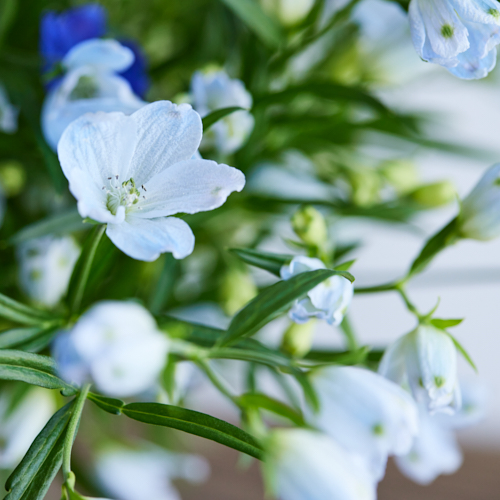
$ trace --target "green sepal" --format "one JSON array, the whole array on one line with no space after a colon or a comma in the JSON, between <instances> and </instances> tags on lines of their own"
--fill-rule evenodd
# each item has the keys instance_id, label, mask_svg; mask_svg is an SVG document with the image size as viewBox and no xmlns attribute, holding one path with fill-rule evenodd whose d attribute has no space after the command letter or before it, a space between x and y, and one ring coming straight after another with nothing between
<instances>
[{"instance_id":1,"label":"green sepal","mask_svg":"<svg viewBox=\"0 0 500 500\"><path fill-rule=\"evenodd\" d=\"M463 320L463 318L461 319L442 319L434 318L430 320L430 323L437 328L442 329L444 329L456 326L460 324Z\"/></svg>"}]
</instances>

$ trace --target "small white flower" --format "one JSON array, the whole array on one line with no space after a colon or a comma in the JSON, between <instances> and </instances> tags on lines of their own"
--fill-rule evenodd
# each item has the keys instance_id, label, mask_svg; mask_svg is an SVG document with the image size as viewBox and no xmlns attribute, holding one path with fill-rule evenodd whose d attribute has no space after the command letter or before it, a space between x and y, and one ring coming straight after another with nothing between
<instances>
[{"instance_id":1,"label":"small white flower","mask_svg":"<svg viewBox=\"0 0 500 500\"><path fill-rule=\"evenodd\" d=\"M20 283L25 293L35 302L50 307L54 306L59 302L66 292L74 266L80 254L80 249L72 238L67 236L58 237L46 236L22 243L17 251L20 268Z\"/></svg>"},{"instance_id":2,"label":"small white flower","mask_svg":"<svg viewBox=\"0 0 500 500\"><path fill-rule=\"evenodd\" d=\"M342 276L333 276L315 287L307 293L307 297L297 300L289 312L289 316L295 323L304 323L313 317L324 320L331 325L338 325L341 323L353 296L353 286L351 282ZM280 272L282 279L287 280L296 275L305 272L320 269L326 269L324 264L320 259L298 256L293 258L289 264L283 266Z\"/></svg>"},{"instance_id":3,"label":"small white flower","mask_svg":"<svg viewBox=\"0 0 500 500\"><path fill-rule=\"evenodd\" d=\"M268 455L264 464L265 477L268 487L276 496L282 500L376 500L376 483L364 466L328 436L317 432L303 429L282 429L273 431L267 444Z\"/></svg>"},{"instance_id":4,"label":"small white flower","mask_svg":"<svg viewBox=\"0 0 500 500\"><path fill-rule=\"evenodd\" d=\"M445 67L456 76L467 79L484 78L493 68L496 61L496 46L500 41L500 9L498 3L494 0L411 0L409 7L409 17L413 41L416 51L423 60L439 64Z\"/></svg>"},{"instance_id":5,"label":"small white flower","mask_svg":"<svg viewBox=\"0 0 500 500\"><path fill-rule=\"evenodd\" d=\"M11 469L17 466L38 434L50 418L55 410L54 400L48 391L41 389L32 389L12 410L11 406L13 395L3 388L0 398L0 444L0 469Z\"/></svg>"},{"instance_id":6,"label":"small white flower","mask_svg":"<svg viewBox=\"0 0 500 500\"><path fill-rule=\"evenodd\" d=\"M459 218L459 226L460 234L464 237L484 241L492 239L500 236L500 162L488 169L477 184L469 194L462 202Z\"/></svg>"},{"instance_id":7,"label":"small white flower","mask_svg":"<svg viewBox=\"0 0 500 500\"><path fill-rule=\"evenodd\" d=\"M242 81L230 78L224 71L210 72L205 74L199 71L194 73L191 84L191 92L194 109L203 117L218 109L230 107L241 107L247 109L252 108L252 97L245 87ZM254 117L247 111L242 110L234 112L215 123L203 138L202 147L214 147L220 152L226 154L232 153L239 149L250 135L254 125Z\"/></svg>"},{"instance_id":8,"label":"small white flower","mask_svg":"<svg viewBox=\"0 0 500 500\"><path fill-rule=\"evenodd\" d=\"M420 417L419 434L415 440L411 450L407 455L395 457L395 461L398 467L405 476L418 483L424 485L429 484L441 474L452 474L458 470L462 463L462 455L454 434L447 426L440 425L437 416L431 416L425 411L420 411Z\"/></svg>"},{"instance_id":9,"label":"small white flower","mask_svg":"<svg viewBox=\"0 0 500 500\"><path fill-rule=\"evenodd\" d=\"M180 500L179 494L172 483L172 479L183 479L197 484L206 480L210 471L208 464L201 456L169 452L157 447L150 446L137 451L121 447L115 447L100 453L98 457L95 470L99 481L105 491L121 500Z\"/></svg>"},{"instance_id":10,"label":"small white flower","mask_svg":"<svg viewBox=\"0 0 500 500\"><path fill-rule=\"evenodd\" d=\"M146 309L136 303L109 301L94 306L81 317L70 332L61 333L54 342L53 353L60 375L66 380L80 385L89 380L93 381L102 393L116 397L125 397L139 394L153 386L165 364L168 350L168 339L158 329L153 317Z\"/></svg>"},{"instance_id":11,"label":"small white flower","mask_svg":"<svg viewBox=\"0 0 500 500\"><path fill-rule=\"evenodd\" d=\"M453 413L461 407L461 395L457 375L457 353L453 342L447 333L430 325L420 325L417 329L401 337L386 350L379 367L379 373L398 384L409 388L418 402L423 404L431 413L438 411Z\"/></svg>"},{"instance_id":12,"label":"small white flower","mask_svg":"<svg viewBox=\"0 0 500 500\"><path fill-rule=\"evenodd\" d=\"M14 106L10 102L4 87L0 83L0 131L7 133L13 133L17 131L17 121L19 110Z\"/></svg>"},{"instance_id":13,"label":"small white flower","mask_svg":"<svg viewBox=\"0 0 500 500\"><path fill-rule=\"evenodd\" d=\"M107 224L107 235L124 253L138 260L153 261L162 253L171 252L176 259L184 258L194 250L194 235L184 220L170 216L179 213L195 213L220 207L232 191L242 191L245 181L244 175L237 169L207 160L192 158L199 146L202 135L202 123L199 115L187 104L177 106L167 101L159 101L148 105L129 116L119 113L104 113L88 114L74 121L65 131L59 143L58 153L63 171L69 182L70 190L77 200L80 215Z\"/></svg>"},{"instance_id":14,"label":"small white flower","mask_svg":"<svg viewBox=\"0 0 500 500\"><path fill-rule=\"evenodd\" d=\"M133 63L134 56L132 51L114 40L91 39L80 43L68 52L62 63L67 70L66 74L58 84L50 91L45 100L42 111L42 128L45 138L51 147L55 150L62 134L68 125L73 121L86 113L99 111L110 112L116 111L130 114L147 104L134 94L127 80L116 74L126 69Z\"/></svg>"},{"instance_id":15,"label":"small white flower","mask_svg":"<svg viewBox=\"0 0 500 500\"><path fill-rule=\"evenodd\" d=\"M405 390L379 375L362 368L333 366L318 371L313 376L312 382L321 402L320 412L309 417L310 422L333 438L348 451L358 454L366 460L368 467L376 479L381 480L384 474L388 454L402 455L408 453L418 429L418 411L414 400Z\"/></svg>"}]
</instances>

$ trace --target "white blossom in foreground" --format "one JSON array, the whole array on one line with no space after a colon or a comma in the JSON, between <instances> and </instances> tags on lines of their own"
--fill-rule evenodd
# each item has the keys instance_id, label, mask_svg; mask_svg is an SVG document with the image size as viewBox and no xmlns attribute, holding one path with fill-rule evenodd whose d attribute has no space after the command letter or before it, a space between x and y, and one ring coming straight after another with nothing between
<instances>
[{"instance_id":1,"label":"white blossom in foreground","mask_svg":"<svg viewBox=\"0 0 500 500\"><path fill-rule=\"evenodd\" d=\"M14 106L10 102L4 87L0 83L0 131L7 133L13 133L17 131L17 122L18 114L19 110Z\"/></svg>"},{"instance_id":2,"label":"white blossom in foreground","mask_svg":"<svg viewBox=\"0 0 500 500\"><path fill-rule=\"evenodd\" d=\"M461 202L461 209L459 217L459 230L461 235L466 238L470 238L483 241L489 240L500 236L500 162L488 169L477 184L465 199Z\"/></svg>"},{"instance_id":3,"label":"white blossom in foreground","mask_svg":"<svg viewBox=\"0 0 500 500\"><path fill-rule=\"evenodd\" d=\"M353 296L353 286L351 282L342 276L333 276L318 285L308 292L306 297L296 301L289 312L289 316L295 323L306 323L312 316L324 321L331 325L340 325ZM324 263L319 259L302 256L298 256L293 258L290 263L282 267L280 272L282 280L287 280L296 275L305 272L320 269L325 269Z\"/></svg>"},{"instance_id":4,"label":"white blossom in foreground","mask_svg":"<svg viewBox=\"0 0 500 500\"><path fill-rule=\"evenodd\" d=\"M320 412L309 417L311 423L332 437L347 450L364 458L369 469L378 481L384 476L388 454L400 455L408 453L418 429L418 409L410 394L397 385L377 374L365 369L354 367L332 367L320 370L313 374L312 382L321 402Z\"/></svg>"},{"instance_id":5,"label":"white blossom in foreground","mask_svg":"<svg viewBox=\"0 0 500 500\"><path fill-rule=\"evenodd\" d=\"M431 412L442 411L452 413L461 407L461 395L457 375L457 353L453 342L447 333L430 325L420 325L417 329L403 336L387 348L379 367L380 374L402 386L410 389L417 401L425 406Z\"/></svg>"},{"instance_id":6,"label":"white blossom in foreground","mask_svg":"<svg viewBox=\"0 0 500 500\"><path fill-rule=\"evenodd\" d=\"M413 42L418 55L425 61L439 64L445 67L454 75L466 79L484 78L493 68L496 62L496 45L500 43L500 7L497 1L493 0L411 0L409 7L409 18Z\"/></svg>"},{"instance_id":7,"label":"white blossom in foreground","mask_svg":"<svg viewBox=\"0 0 500 500\"><path fill-rule=\"evenodd\" d=\"M80 43L71 49L62 61L62 65L68 71L65 75L48 94L45 100L42 111L42 128L45 138L51 147L55 150L62 134L68 125L76 119L86 113L102 111L107 112L117 111L130 114L147 104L136 96L127 80L117 74L131 66L134 60L134 54L130 49L113 40L92 39Z\"/></svg>"},{"instance_id":8,"label":"white blossom in foreground","mask_svg":"<svg viewBox=\"0 0 500 500\"><path fill-rule=\"evenodd\" d=\"M58 145L58 153L63 171L69 182L70 190L77 200L80 215L107 224L107 235L120 250L137 260L154 261L161 253L171 252L175 258L181 259L192 253L194 246L194 234L183 220L170 216L179 213L191 214L220 207L232 191L242 191L245 181L244 175L237 169L208 160L192 158L199 146L202 135L201 117L187 104L177 106L167 101L158 101L144 107L130 116L119 113L104 113L88 114L74 121L65 131Z\"/></svg>"},{"instance_id":9,"label":"white blossom in foreground","mask_svg":"<svg viewBox=\"0 0 500 500\"><path fill-rule=\"evenodd\" d=\"M332 439L325 435L317 432L303 429L282 429L273 431L267 444L268 455L264 464L264 473L268 489L281 500L376 500L376 483L370 473L364 468L363 464L359 462Z\"/></svg>"},{"instance_id":10,"label":"white blossom in foreground","mask_svg":"<svg viewBox=\"0 0 500 500\"><path fill-rule=\"evenodd\" d=\"M59 302L66 292L74 266L80 254L80 249L73 238L66 236L60 237L47 236L31 240L20 245L17 253L20 266L20 283L25 293L35 302L50 307L54 306Z\"/></svg>"},{"instance_id":11,"label":"white blossom in foreground","mask_svg":"<svg viewBox=\"0 0 500 500\"><path fill-rule=\"evenodd\" d=\"M59 374L67 381L80 385L91 380L101 392L110 396L123 397L135 395L145 391L154 385L165 364L168 350L168 339L159 331L152 315L141 305L131 302L106 301L95 305L80 318L71 331L62 333L56 339L53 346L53 354L58 366Z\"/></svg>"},{"instance_id":12,"label":"white blossom in foreground","mask_svg":"<svg viewBox=\"0 0 500 500\"><path fill-rule=\"evenodd\" d=\"M13 395L3 388L0 397L0 469L11 469L17 466L35 438L45 425L52 415L55 409L55 405L50 393L43 389L36 388L29 391L25 397L12 409Z\"/></svg>"},{"instance_id":13,"label":"white blossom in foreground","mask_svg":"<svg viewBox=\"0 0 500 500\"><path fill-rule=\"evenodd\" d=\"M194 109L203 117L218 109L230 107L241 107L247 109L252 108L252 97L245 87L242 81L236 79L232 79L223 71L203 73L199 71L194 73L191 84L191 96ZM214 147L223 154L231 154L240 148L249 136L254 127L254 118L248 111L242 110L234 112L215 123L207 132L203 138L202 147Z\"/></svg>"},{"instance_id":14,"label":"white blossom in foreground","mask_svg":"<svg viewBox=\"0 0 500 500\"><path fill-rule=\"evenodd\" d=\"M206 480L210 471L208 463L201 456L169 452L160 448L154 447L138 450L133 450L122 447L115 447L100 453L95 468L98 480L107 493L121 500L180 500L180 496L172 483L172 479L183 479L193 483L200 483Z\"/></svg>"}]
</instances>

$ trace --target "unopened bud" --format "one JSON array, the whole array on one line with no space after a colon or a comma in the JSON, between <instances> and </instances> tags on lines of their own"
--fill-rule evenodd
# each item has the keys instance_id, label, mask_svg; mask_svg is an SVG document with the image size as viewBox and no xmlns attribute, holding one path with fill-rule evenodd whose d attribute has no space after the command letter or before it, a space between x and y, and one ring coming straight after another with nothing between
<instances>
[{"instance_id":1,"label":"unopened bud","mask_svg":"<svg viewBox=\"0 0 500 500\"><path fill-rule=\"evenodd\" d=\"M315 319L311 319L303 324L292 323L286 331L283 337L281 346L282 350L295 357L302 357L310 351L312 344L314 329L316 323Z\"/></svg>"},{"instance_id":2,"label":"unopened bud","mask_svg":"<svg viewBox=\"0 0 500 500\"><path fill-rule=\"evenodd\" d=\"M6 196L9 197L15 196L21 192L26 182L26 173L24 167L20 162L13 160L0 162L0 184Z\"/></svg>"},{"instance_id":3,"label":"unopened bud","mask_svg":"<svg viewBox=\"0 0 500 500\"><path fill-rule=\"evenodd\" d=\"M233 268L224 277L220 289L222 304L225 313L231 316L239 310L251 300L254 298L257 293L257 288L251 276L248 272L239 269Z\"/></svg>"},{"instance_id":4,"label":"unopened bud","mask_svg":"<svg viewBox=\"0 0 500 500\"><path fill-rule=\"evenodd\" d=\"M305 18L314 4L314 0L261 0L262 6L267 13L276 18L285 26L292 26L297 24Z\"/></svg>"},{"instance_id":5,"label":"unopened bud","mask_svg":"<svg viewBox=\"0 0 500 500\"><path fill-rule=\"evenodd\" d=\"M400 159L396 159L392 160L389 160L383 163L380 167L381 172L391 186L400 194L405 194L417 188L419 181L418 171L414 163L408 160Z\"/></svg>"},{"instance_id":6,"label":"unopened bud","mask_svg":"<svg viewBox=\"0 0 500 500\"><path fill-rule=\"evenodd\" d=\"M453 184L448 181L442 181L433 183L422 186L413 191L410 195L411 199L420 205L426 208L434 208L449 204L457 198L456 190Z\"/></svg>"},{"instance_id":7,"label":"unopened bud","mask_svg":"<svg viewBox=\"0 0 500 500\"><path fill-rule=\"evenodd\" d=\"M364 169L359 171L353 172L350 175L351 184L353 192L352 193L352 197L355 204L359 206L369 206L378 202L380 198L381 182L380 174L372 169Z\"/></svg>"},{"instance_id":8,"label":"unopened bud","mask_svg":"<svg viewBox=\"0 0 500 500\"><path fill-rule=\"evenodd\" d=\"M291 220L293 229L294 231L301 240L308 245L319 247L322 247L327 240L328 236L328 232L325 220L322 214L312 206L306 206L299 209L293 216Z\"/></svg>"}]
</instances>

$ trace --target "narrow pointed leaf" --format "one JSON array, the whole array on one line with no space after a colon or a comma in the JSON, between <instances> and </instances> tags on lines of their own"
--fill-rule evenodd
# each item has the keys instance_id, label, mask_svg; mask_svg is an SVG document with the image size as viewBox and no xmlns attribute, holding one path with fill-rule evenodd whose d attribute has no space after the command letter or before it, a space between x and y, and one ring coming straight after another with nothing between
<instances>
[{"instance_id":1,"label":"narrow pointed leaf","mask_svg":"<svg viewBox=\"0 0 500 500\"><path fill-rule=\"evenodd\" d=\"M286 418L298 426L304 426L306 425L302 414L299 412L293 409L284 403L261 393L250 393L242 395L239 399L239 402L244 406L261 408Z\"/></svg>"},{"instance_id":2,"label":"narrow pointed leaf","mask_svg":"<svg viewBox=\"0 0 500 500\"><path fill-rule=\"evenodd\" d=\"M435 318L430 321L432 325L436 327L437 328L444 329L456 326L460 324L463 320L464 319L443 319Z\"/></svg>"},{"instance_id":3,"label":"narrow pointed leaf","mask_svg":"<svg viewBox=\"0 0 500 500\"><path fill-rule=\"evenodd\" d=\"M4 331L0 333L0 349L14 349L33 352L41 350L49 344L59 325L56 324L47 328L37 327L33 327L17 328Z\"/></svg>"},{"instance_id":4,"label":"narrow pointed leaf","mask_svg":"<svg viewBox=\"0 0 500 500\"><path fill-rule=\"evenodd\" d=\"M245 108L234 106L232 107L221 108L212 112L206 116L202 119L203 127L203 131L205 132L214 124L228 115L236 111L245 110Z\"/></svg>"},{"instance_id":5,"label":"narrow pointed leaf","mask_svg":"<svg viewBox=\"0 0 500 500\"><path fill-rule=\"evenodd\" d=\"M449 336L457 349L464 358L474 370L475 372L479 372L474 362L466 350L456 338L448 332L446 332Z\"/></svg>"},{"instance_id":6,"label":"narrow pointed leaf","mask_svg":"<svg viewBox=\"0 0 500 500\"><path fill-rule=\"evenodd\" d=\"M281 254L277 254L251 249L235 248L230 250L230 252L236 255L247 264L266 270L280 277L280 273L281 267L291 260L293 259L293 255Z\"/></svg>"},{"instance_id":7,"label":"narrow pointed leaf","mask_svg":"<svg viewBox=\"0 0 500 500\"><path fill-rule=\"evenodd\" d=\"M87 398L93 402L102 409L107 412L112 414L117 415L121 414L121 411L125 404L123 401L117 399L111 398L106 397L89 392Z\"/></svg>"},{"instance_id":8,"label":"narrow pointed leaf","mask_svg":"<svg viewBox=\"0 0 500 500\"><path fill-rule=\"evenodd\" d=\"M58 318L49 313L27 306L0 293L0 316L11 321L25 325L36 326L42 326Z\"/></svg>"}]
</instances>

